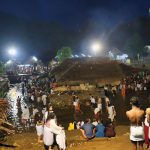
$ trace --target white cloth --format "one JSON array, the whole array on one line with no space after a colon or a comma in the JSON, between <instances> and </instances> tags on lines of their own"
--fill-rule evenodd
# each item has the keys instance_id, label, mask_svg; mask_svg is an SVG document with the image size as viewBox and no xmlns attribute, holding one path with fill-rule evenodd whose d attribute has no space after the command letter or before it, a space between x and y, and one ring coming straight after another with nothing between
<instances>
[{"instance_id":1,"label":"white cloth","mask_svg":"<svg viewBox=\"0 0 150 150\"><path fill-rule=\"evenodd\" d=\"M95 108L94 112L95 116L100 110L99 108Z\"/></svg>"},{"instance_id":2,"label":"white cloth","mask_svg":"<svg viewBox=\"0 0 150 150\"><path fill-rule=\"evenodd\" d=\"M135 141L144 141L144 127L142 126L130 126L130 140Z\"/></svg>"},{"instance_id":3,"label":"white cloth","mask_svg":"<svg viewBox=\"0 0 150 150\"><path fill-rule=\"evenodd\" d=\"M91 103L95 104L95 98L91 98Z\"/></svg>"},{"instance_id":4,"label":"white cloth","mask_svg":"<svg viewBox=\"0 0 150 150\"><path fill-rule=\"evenodd\" d=\"M60 134L56 135L56 141L59 146L59 148L65 150L66 148L66 140L65 131L63 129Z\"/></svg>"},{"instance_id":5,"label":"white cloth","mask_svg":"<svg viewBox=\"0 0 150 150\"><path fill-rule=\"evenodd\" d=\"M33 111L33 118L37 112L39 112L37 108L36 107Z\"/></svg>"},{"instance_id":6,"label":"white cloth","mask_svg":"<svg viewBox=\"0 0 150 150\"><path fill-rule=\"evenodd\" d=\"M33 102L34 100L34 96L32 94L31 99Z\"/></svg>"},{"instance_id":7,"label":"white cloth","mask_svg":"<svg viewBox=\"0 0 150 150\"><path fill-rule=\"evenodd\" d=\"M45 95L42 95L42 100L44 105L46 105L47 95L43 94Z\"/></svg>"},{"instance_id":8,"label":"white cloth","mask_svg":"<svg viewBox=\"0 0 150 150\"><path fill-rule=\"evenodd\" d=\"M22 115L22 119L27 119L28 121L29 117L29 109L28 108L24 108L23 111Z\"/></svg>"},{"instance_id":9,"label":"white cloth","mask_svg":"<svg viewBox=\"0 0 150 150\"><path fill-rule=\"evenodd\" d=\"M37 136L38 135L39 136L43 135L43 125L36 125Z\"/></svg>"},{"instance_id":10,"label":"white cloth","mask_svg":"<svg viewBox=\"0 0 150 150\"><path fill-rule=\"evenodd\" d=\"M101 111L102 109L102 105L103 104L99 103L97 105L97 109L98 107Z\"/></svg>"},{"instance_id":11,"label":"white cloth","mask_svg":"<svg viewBox=\"0 0 150 150\"><path fill-rule=\"evenodd\" d=\"M50 128L48 128L45 124L44 126L43 139L44 144L48 146L51 146L53 144L54 140L53 133L52 133Z\"/></svg>"},{"instance_id":12,"label":"white cloth","mask_svg":"<svg viewBox=\"0 0 150 150\"><path fill-rule=\"evenodd\" d=\"M73 104L75 106L79 105L78 104L78 102L74 101Z\"/></svg>"},{"instance_id":13,"label":"white cloth","mask_svg":"<svg viewBox=\"0 0 150 150\"><path fill-rule=\"evenodd\" d=\"M109 114L108 118L110 118L113 123L115 115L114 112L114 106L109 106L108 109L108 116Z\"/></svg>"},{"instance_id":14,"label":"white cloth","mask_svg":"<svg viewBox=\"0 0 150 150\"><path fill-rule=\"evenodd\" d=\"M48 121L48 124L52 132L56 134L60 134L62 130L62 127L61 127L56 124L56 120L55 119L50 119L52 120Z\"/></svg>"},{"instance_id":15,"label":"white cloth","mask_svg":"<svg viewBox=\"0 0 150 150\"><path fill-rule=\"evenodd\" d=\"M98 122L96 121L92 123L95 127L96 126L98 125Z\"/></svg>"}]
</instances>

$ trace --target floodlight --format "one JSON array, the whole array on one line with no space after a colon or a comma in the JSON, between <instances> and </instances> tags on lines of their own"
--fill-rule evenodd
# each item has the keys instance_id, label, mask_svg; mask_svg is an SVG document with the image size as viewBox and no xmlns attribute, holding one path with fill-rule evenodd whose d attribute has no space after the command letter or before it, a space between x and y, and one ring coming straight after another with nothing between
<instances>
[{"instance_id":1,"label":"floodlight","mask_svg":"<svg viewBox=\"0 0 150 150\"><path fill-rule=\"evenodd\" d=\"M16 56L17 52L18 51L14 48L10 48L8 51L8 54L11 56Z\"/></svg>"},{"instance_id":2,"label":"floodlight","mask_svg":"<svg viewBox=\"0 0 150 150\"><path fill-rule=\"evenodd\" d=\"M34 56L32 57L33 61L37 61L38 60L37 57Z\"/></svg>"}]
</instances>

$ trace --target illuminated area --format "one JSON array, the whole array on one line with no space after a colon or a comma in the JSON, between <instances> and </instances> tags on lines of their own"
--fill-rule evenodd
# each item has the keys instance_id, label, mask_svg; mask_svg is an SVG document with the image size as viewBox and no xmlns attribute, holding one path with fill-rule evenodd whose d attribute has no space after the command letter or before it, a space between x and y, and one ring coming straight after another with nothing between
<instances>
[{"instance_id":1,"label":"illuminated area","mask_svg":"<svg viewBox=\"0 0 150 150\"><path fill-rule=\"evenodd\" d=\"M17 97L20 96L18 97L22 97L21 91L17 90L17 87L13 87L15 88L11 88L7 94L7 98L10 99L10 104L11 108L12 108L10 113L11 113L14 118L18 117L17 116L18 110L16 105L17 101Z\"/></svg>"},{"instance_id":2,"label":"illuminated area","mask_svg":"<svg viewBox=\"0 0 150 150\"><path fill-rule=\"evenodd\" d=\"M101 51L102 47L101 43L99 42L95 42L91 44L91 48L95 55L99 53Z\"/></svg>"},{"instance_id":3,"label":"illuminated area","mask_svg":"<svg viewBox=\"0 0 150 150\"><path fill-rule=\"evenodd\" d=\"M8 50L8 54L11 56L16 56L17 55L17 51L16 48L11 48Z\"/></svg>"},{"instance_id":4,"label":"illuminated area","mask_svg":"<svg viewBox=\"0 0 150 150\"><path fill-rule=\"evenodd\" d=\"M12 64L12 60L8 60L6 63L6 65L8 65Z\"/></svg>"},{"instance_id":5,"label":"illuminated area","mask_svg":"<svg viewBox=\"0 0 150 150\"><path fill-rule=\"evenodd\" d=\"M38 61L37 57L33 56L32 59L34 61Z\"/></svg>"}]
</instances>

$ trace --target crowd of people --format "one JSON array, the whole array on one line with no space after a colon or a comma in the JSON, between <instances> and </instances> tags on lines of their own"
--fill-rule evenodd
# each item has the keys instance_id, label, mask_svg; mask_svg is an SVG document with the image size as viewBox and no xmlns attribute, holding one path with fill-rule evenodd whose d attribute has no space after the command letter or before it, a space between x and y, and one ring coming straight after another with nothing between
<instances>
[{"instance_id":1,"label":"crowd of people","mask_svg":"<svg viewBox=\"0 0 150 150\"><path fill-rule=\"evenodd\" d=\"M38 140L39 143L43 142L44 144L45 150L50 150L57 143L60 149L66 149L66 137L64 129L58 121L49 97L49 94L53 94L53 90L50 85L51 81L47 78L39 79L39 77L33 76L30 78L23 78L21 85L21 92L23 97L18 96L17 100L18 114L21 123L27 130L29 126L29 122L36 128ZM115 128L115 123L116 111L113 103L113 99L115 99L116 94L121 93L122 97L126 97L126 94L130 93L137 95L141 92L149 91L150 85L150 76L147 72L140 74L134 74L125 78L121 81L119 86L114 86L114 87L106 85L103 89L103 93L100 93L99 97L94 96L90 94L88 104L91 108L91 113L93 113L93 118L88 118L84 119L75 117L80 113L83 113L80 104L80 99L78 95L73 94L72 99L72 103L74 107L74 121L76 128L80 130L83 137L88 140L92 139L95 137L113 137L116 135ZM138 139L134 137L134 132L140 132L140 129L144 133L144 129L148 131L146 128L146 125L148 128L150 122L148 117L150 116L149 109L146 112L145 123L145 127L140 124L142 123L141 119L144 114L138 107L139 106L132 101L132 106L133 104L132 110L136 112L127 112L127 115L131 122L131 133L130 137L135 149L137 141L142 149L142 145L143 147L144 140L149 142L150 137L146 134L148 140L145 140L142 133L142 138ZM27 105L22 108L21 103L21 99L22 97ZM140 126L138 130L135 130L135 126ZM134 109L135 105L138 109ZM20 90L20 86L18 86L19 91ZM69 131L71 128L68 127ZM71 126L72 124L68 125Z\"/></svg>"},{"instance_id":2,"label":"crowd of people","mask_svg":"<svg viewBox=\"0 0 150 150\"><path fill-rule=\"evenodd\" d=\"M128 76L122 80L119 86L119 89L121 90L121 94L124 98L128 93L133 94L139 96L139 95L147 93L145 92L150 89L150 76L149 72L145 71L146 72L134 73L132 75Z\"/></svg>"},{"instance_id":3,"label":"crowd of people","mask_svg":"<svg viewBox=\"0 0 150 150\"><path fill-rule=\"evenodd\" d=\"M65 134L64 129L61 125L62 124L58 124L56 115L53 110L53 106L52 106L49 98L47 97L52 93L49 89L50 80L48 78L40 79L36 77L33 77L28 79L23 77L22 81L21 86L18 86L18 90L20 90L22 94L22 97L17 96L17 105L16 103L18 110L18 117L20 118L20 122L26 132L31 126L36 128L39 143L44 143L45 150L50 150L55 144L58 145L59 149L65 150L66 148L66 143L65 138L66 138ZM25 99L24 100L26 104L22 109L21 99Z\"/></svg>"},{"instance_id":4,"label":"crowd of people","mask_svg":"<svg viewBox=\"0 0 150 150\"><path fill-rule=\"evenodd\" d=\"M87 105L90 105L91 109L91 113L93 113L93 121L92 123L91 118L87 118L84 120L81 119L83 118L77 117L79 118L75 117L75 124L77 129L80 129L82 134L84 138L89 140L95 137L113 137L116 135L115 131L115 127L114 125L116 113L114 105L113 106L111 101L110 101L108 92L107 91L108 98L104 93L104 97L95 97L92 95L90 95ZM72 100L73 102L75 112L75 116L82 111L80 107L80 100L78 96L74 95L73 96ZM70 124L68 129L71 130L72 124Z\"/></svg>"}]
</instances>

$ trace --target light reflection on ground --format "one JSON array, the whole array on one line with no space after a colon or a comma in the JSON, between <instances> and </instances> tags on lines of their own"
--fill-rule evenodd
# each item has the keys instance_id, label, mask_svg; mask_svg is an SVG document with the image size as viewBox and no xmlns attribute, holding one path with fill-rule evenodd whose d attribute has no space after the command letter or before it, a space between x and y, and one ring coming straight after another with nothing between
<instances>
[{"instance_id":1,"label":"light reflection on ground","mask_svg":"<svg viewBox=\"0 0 150 150\"><path fill-rule=\"evenodd\" d=\"M24 100L25 97L22 95L21 88L21 84L17 84L15 85L14 86L10 88L9 92L7 94L7 98L10 106L10 110L9 110L8 114L10 118L13 122L14 126L15 125L18 123L21 123L19 122L18 122L20 118L18 118L18 112L17 101L18 95L21 99L21 103L20 101L21 105L21 110L22 110L25 108L23 107L27 105Z\"/></svg>"}]
</instances>

